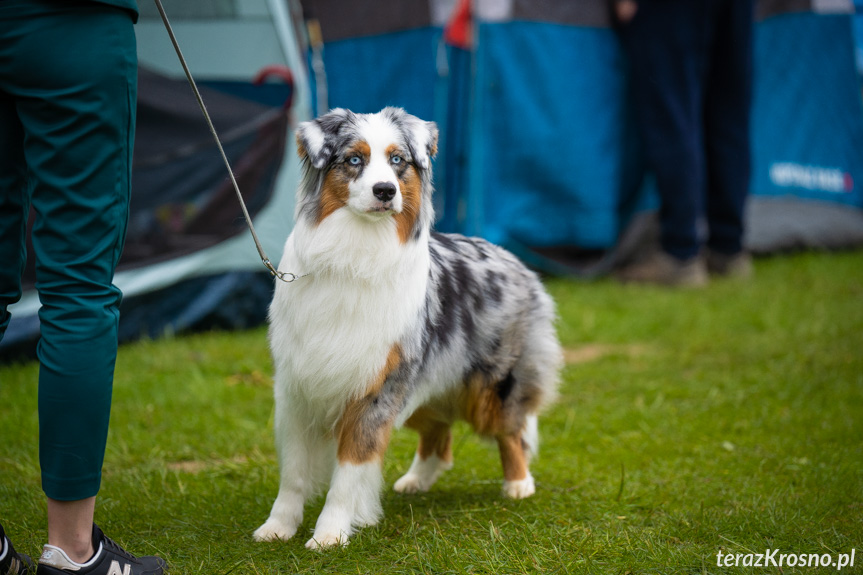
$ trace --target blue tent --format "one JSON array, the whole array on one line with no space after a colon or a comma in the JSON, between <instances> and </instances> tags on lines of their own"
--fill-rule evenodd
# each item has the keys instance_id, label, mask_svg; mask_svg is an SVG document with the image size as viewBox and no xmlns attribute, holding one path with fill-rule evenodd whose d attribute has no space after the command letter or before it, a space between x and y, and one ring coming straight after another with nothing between
<instances>
[{"instance_id":1,"label":"blue tent","mask_svg":"<svg viewBox=\"0 0 863 575\"><path fill-rule=\"evenodd\" d=\"M614 263L626 231L637 215L656 205L649 174L642 174L626 90L627 63L609 24L606 0L563 2L523 0L473 0L472 45L467 49L444 44L443 26L453 11L453 2L408 0L397 10L371 14L364 6L338 0L307 0L307 13L321 22L329 104L368 113L392 104L439 123L442 130L441 150L436 163L438 229L480 235L511 248L534 265L552 272L591 275L607 271ZM848 0L765 0L759 3L755 36L755 85L753 107L753 169L746 244L757 253L802 246L842 246L863 243L863 114L853 32L854 5Z\"/></svg>"},{"instance_id":2,"label":"blue tent","mask_svg":"<svg viewBox=\"0 0 863 575\"><path fill-rule=\"evenodd\" d=\"M750 207L748 244L756 251L801 247L840 247L860 244L863 239L863 106L860 77L856 72L854 22L856 18L851 2L814 2L806 9L792 9L782 3L763 3L755 39L755 88L753 106L753 170L750 188L755 197Z\"/></svg>"}]
</instances>

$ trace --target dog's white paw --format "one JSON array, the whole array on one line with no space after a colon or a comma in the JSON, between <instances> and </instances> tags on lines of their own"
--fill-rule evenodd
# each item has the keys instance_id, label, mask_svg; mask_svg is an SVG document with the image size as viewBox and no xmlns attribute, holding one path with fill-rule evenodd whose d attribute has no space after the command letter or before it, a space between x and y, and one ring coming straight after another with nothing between
<instances>
[{"instance_id":1,"label":"dog's white paw","mask_svg":"<svg viewBox=\"0 0 863 575\"><path fill-rule=\"evenodd\" d=\"M504 481L503 488L505 495L513 499L522 499L530 496L535 493L535 486L533 477L529 473L525 479L512 481Z\"/></svg>"},{"instance_id":2,"label":"dog's white paw","mask_svg":"<svg viewBox=\"0 0 863 575\"><path fill-rule=\"evenodd\" d=\"M349 541L348 536L343 530L337 533L325 533L320 535L316 535L306 542L305 547L311 550L316 550L320 551L329 548L348 545Z\"/></svg>"},{"instance_id":3,"label":"dog's white paw","mask_svg":"<svg viewBox=\"0 0 863 575\"><path fill-rule=\"evenodd\" d=\"M416 474L408 472L394 483L394 490L399 493L408 494L412 494L420 492L427 492L430 486L423 481L423 478Z\"/></svg>"},{"instance_id":4,"label":"dog's white paw","mask_svg":"<svg viewBox=\"0 0 863 575\"><path fill-rule=\"evenodd\" d=\"M296 526L291 527L278 520L271 517L254 532L253 536L255 540L260 542L282 540L286 541L293 537L297 530Z\"/></svg>"},{"instance_id":5,"label":"dog's white paw","mask_svg":"<svg viewBox=\"0 0 863 575\"><path fill-rule=\"evenodd\" d=\"M453 467L453 462L440 459L436 455L432 455L426 459L422 459L416 453L414 459L409 469L394 485L394 491L401 493L408 493L427 492L437 480L443 472Z\"/></svg>"}]
</instances>

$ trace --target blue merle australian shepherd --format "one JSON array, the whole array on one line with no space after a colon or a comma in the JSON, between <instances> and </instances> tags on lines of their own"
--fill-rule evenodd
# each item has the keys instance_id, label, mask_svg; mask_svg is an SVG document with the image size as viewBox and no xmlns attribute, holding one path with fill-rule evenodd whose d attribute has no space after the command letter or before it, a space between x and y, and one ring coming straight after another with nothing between
<instances>
[{"instance_id":1,"label":"blue merle australian shepherd","mask_svg":"<svg viewBox=\"0 0 863 575\"><path fill-rule=\"evenodd\" d=\"M358 527L375 524L381 516L382 460L393 428L404 425L419 432L419 444L411 467L393 486L398 493L426 492L443 472L453 466L450 425L457 419L466 420L479 434L497 441L504 473L503 493L510 498L528 498L536 489L527 465L538 446L537 413L555 397L561 353L554 327L554 305L537 277L511 254L483 240L433 232L431 159L437 147L437 127L393 107L376 114L356 114L340 108L298 127L298 152L304 164L304 177L299 189L296 225L286 244L280 269L307 275L291 284L278 283L270 310L270 344L275 366L275 432L281 475L279 492L267 521L254 534L259 541L294 537L303 516L304 501L329 483L326 501L307 548L343 545Z\"/></svg>"}]
</instances>

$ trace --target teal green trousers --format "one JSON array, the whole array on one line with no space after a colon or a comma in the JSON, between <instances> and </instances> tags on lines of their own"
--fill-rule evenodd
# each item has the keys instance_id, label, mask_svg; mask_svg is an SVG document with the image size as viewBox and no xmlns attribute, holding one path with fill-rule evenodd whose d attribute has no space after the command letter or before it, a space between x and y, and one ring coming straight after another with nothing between
<instances>
[{"instance_id":1,"label":"teal green trousers","mask_svg":"<svg viewBox=\"0 0 863 575\"><path fill-rule=\"evenodd\" d=\"M25 263L27 215L33 207L32 248L36 263L36 288L40 297L39 388L40 459L43 491L53 500L77 500L95 496L99 489L108 430L117 342L118 310L121 294L112 282L125 237L128 216L137 83L137 57L132 13L109 5L73 0L0 0L0 338L9 324L8 306L21 298L21 274Z\"/></svg>"}]
</instances>

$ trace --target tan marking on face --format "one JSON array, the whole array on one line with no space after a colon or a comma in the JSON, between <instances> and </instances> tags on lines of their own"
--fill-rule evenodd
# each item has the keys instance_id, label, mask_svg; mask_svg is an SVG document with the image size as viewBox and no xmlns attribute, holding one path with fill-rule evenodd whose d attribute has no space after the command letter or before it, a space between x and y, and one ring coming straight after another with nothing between
<instances>
[{"instance_id":1,"label":"tan marking on face","mask_svg":"<svg viewBox=\"0 0 863 575\"><path fill-rule=\"evenodd\" d=\"M400 241L403 245L409 240L420 211L421 204L422 182L416 167L412 164L408 164L399 178L399 182L402 196L402 211L394 216ZM396 154L405 157L399 146L392 144L386 149L387 159Z\"/></svg>"},{"instance_id":2,"label":"tan marking on face","mask_svg":"<svg viewBox=\"0 0 863 575\"><path fill-rule=\"evenodd\" d=\"M524 480L527 476L528 465L520 432L496 437L500 453L504 477L508 481Z\"/></svg>"},{"instance_id":3,"label":"tan marking on face","mask_svg":"<svg viewBox=\"0 0 863 575\"><path fill-rule=\"evenodd\" d=\"M319 223L334 212L347 205L350 195L349 185L354 175L349 167L343 164L333 165L327 173L322 184L320 204L321 208L316 222ZM359 141L346 151L345 156L359 155L367 161L371 150L365 141Z\"/></svg>"},{"instance_id":4,"label":"tan marking on face","mask_svg":"<svg viewBox=\"0 0 863 575\"><path fill-rule=\"evenodd\" d=\"M370 156L371 152L370 145L366 142L361 140L354 143L351 147L347 149L345 153L345 157L353 155L360 155L367 161Z\"/></svg>"},{"instance_id":5,"label":"tan marking on face","mask_svg":"<svg viewBox=\"0 0 863 575\"><path fill-rule=\"evenodd\" d=\"M363 397L349 402L337 427L337 458L340 463L351 463L358 464L382 459L388 445L394 420L397 414L394 413L384 421L376 423L368 421L365 416L382 388L388 376L397 369L401 361L402 350L398 343L391 348L379 375L369 384Z\"/></svg>"},{"instance_id":6,"label":"tan marking on face","mask_svg":"<svg viewBox=\"0 0 863 575\"><path fill-rule=\"evenodd\" d=\"M399 155L404 158L405 155L400 146L396 144L391 144L386 148L385 152L387 157L390 158L394 155Z\"/></svg>"},{"instance_id":7,"label":"tan marking on face","mask_svg":"<svg viewBox=\"0 0 863 575\"><path fill-rule=\"evenodd\" d=\"M427 460L431 455L435 455L440 459L446 462L451 462L453 458L451 449L452 439L450 423L441 419L431 410L427 408L420 408L412 414L405 423L406 427L416 430L420 436L417 452L421 460Z\"/></svg>"},{"instance_id":8,"label":"tan marking on face","mask_svg":"<svg viewBox=\"0 0 863 575\"><path fill-rule=\"evenodd\" d=\"M326 175L321 190L320 209L317 220L318 224L337 210L347 205L350 193L348 188L350 180L340 168L333 168Z\"/></svg>"}]
</instances>

